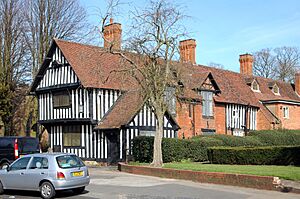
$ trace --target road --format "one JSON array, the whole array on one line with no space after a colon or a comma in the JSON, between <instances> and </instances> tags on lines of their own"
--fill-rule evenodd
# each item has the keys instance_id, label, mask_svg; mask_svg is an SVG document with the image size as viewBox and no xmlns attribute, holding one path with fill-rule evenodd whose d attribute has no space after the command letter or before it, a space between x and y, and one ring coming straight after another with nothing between
<instances>
[{"instance_id":1,"label":"road","mask_svg":"<svg viewBox=\"0 0 300 199\"><path fill-rule=\"evenodd\" d=\"M196 183L188 181L168 179L153 177L128 174L116 171L115 168L90 168L91 182L84 193L80 195L75 195L70 191L57 193L57 198L78 199L91 199L95 198L102 199L201 199L215 199L219 198L226 199L283 199L281 198L290 199L298 199L300 194L284 193L273 191L268 191L245 188L201 183ZM7 191L4 195L0 196L0 198L11 199L15 198L18 199L35 199L40 197L38 192Z\"/></svg>"}]
</instances>

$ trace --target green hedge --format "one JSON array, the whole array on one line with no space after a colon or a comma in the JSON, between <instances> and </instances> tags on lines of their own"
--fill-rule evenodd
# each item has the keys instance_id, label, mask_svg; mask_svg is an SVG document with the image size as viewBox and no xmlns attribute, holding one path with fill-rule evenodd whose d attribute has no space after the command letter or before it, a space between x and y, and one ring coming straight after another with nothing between
<instances>
[{"instance_id":1,"label":"green hedge","mask_svg":"<svg viewBox=\"0 0 300 199\"><path fill-rule=\"evenodd\" d=\"M278 131L272 130L273 131L268 130L270 131L256 131L250 132L249 136L245 137L253 137L260 141L263 145L270 146L285 146L289 145L291 146L300 145L300 131L298 130L276 130Z\"/></svg>"},{"instance_id":2,"label":"green hedge","mask_svg":"<svg viewBox=\"0 0 300 199\"><path fill-rule=\"evenodd\" d=\"M210 143L209 139L199 140L185 140L179 139L163 138L162 142L163 160L165 162L177 162L188 159L192 161L199 162L208 160L207 151L207 146L215 146L219 142L214 142ZM152 162L153 148L154 137L149 137L140 136L134 138L133 143L133 156L135 161L144 162Z\"/></svg>"},{"instance_id":3,"label":"green hedge","mask_svg":"<svg viewBox=\"0 0 300 199\"><path fill-rule=\"evenodd\" d=\"M260 165L300 165L300 146L267 146L263 147L210 147L208 150L208 154L210 162L216 164L238 164L245 165L249 164Z\"/></svg>"},{"instance_id":4,"label":"green hedge","mask_svg":"<svg viewBox=\"0 0 300 199\"><path fill-rule=\"evenodd\" d=\"M240 147L251 147L274 146L300 146L300 131L283 130L277 131L258 131L250 132L249 136L244 137L240 137L224 135L200 136L193 137L192 139L171 139L163 138L162 145L163 154L163 158L164 162L168 162L179 161L190 159L192 161L199 162L208 160L207 147L219 146ZM135 137L133 140L133 156L135 161L144 162L152 162L153 148L154 137Z\"/></svg>"}]
</instances>

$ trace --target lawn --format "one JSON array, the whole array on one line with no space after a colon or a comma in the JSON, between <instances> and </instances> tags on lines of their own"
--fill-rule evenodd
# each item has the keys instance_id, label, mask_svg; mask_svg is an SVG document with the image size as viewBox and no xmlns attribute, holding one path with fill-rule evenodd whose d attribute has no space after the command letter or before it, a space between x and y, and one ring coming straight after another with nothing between
<instances>
[{"instance_id":1,"label":"lawn","mask_svg":"<svg viewBox=\"0 0 300 199\"><path fill-rule=\"evenodd\" d=\"M263 176L276 176L281 178L282 179L292 180L296 181L300 181L300 167L292 166L280 166L258 165L226 165L208 164L204 164L191 162L187 162L185 163L164 163L164 168L168 168L184 170L202 171L213 172L219 172L239 174L247 174ZM132 165L149 166L149 164L141 163L137 163L131 162L130 164Z\"/></svg>"},{"instance_id":2,"label":"lawn","mask_svg":"<svg viewBox=\"0 0 300 199\"><path fill-rule=\"evenodd\" d=\"M166 163L164 164L164 168L168 168L186 170L200 171L215 172L233 173L236 174L236 173L241 174L249 174L263 176L275 176L279 177L283 179L298 181L300 181L300 167L292 166L279 166L257 165L226 165L208 164L204 164L189 162L187 163Z\"/></svg>"}]
</instances>

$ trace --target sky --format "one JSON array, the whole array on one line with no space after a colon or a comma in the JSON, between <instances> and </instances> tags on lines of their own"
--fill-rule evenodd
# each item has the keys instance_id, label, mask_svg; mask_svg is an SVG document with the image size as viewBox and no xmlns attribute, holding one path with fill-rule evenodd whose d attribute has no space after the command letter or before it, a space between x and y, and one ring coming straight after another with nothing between
<instances>
[{"instance_id":1,"label":"sky","mask_svg":"<svg viewBox=\"0 0 300 199\"><path fill-rule=\"evenodd\" d=\"M180 6L184 14L188 16L183 22L189 33L189 38L196 39L197 44L196 51L196 63L206 65L212 62L220 64L226 69L239 72L239 54L252 53L260 50L264 48L273 48L285 46L291 46L300 47L300 0L177 0L172 2ZM119 15L114 17L114 21L122 24L123 32L126 32L126 26L129 22L129 13L131 9L135 7L141 8L149 1L145 0L120 0ZM99 25L101 20L100 13L105 12L107 4L105 0L80 0L80 2L87 10L89 22L94 25Z\"/></svg>"}]
</instances>

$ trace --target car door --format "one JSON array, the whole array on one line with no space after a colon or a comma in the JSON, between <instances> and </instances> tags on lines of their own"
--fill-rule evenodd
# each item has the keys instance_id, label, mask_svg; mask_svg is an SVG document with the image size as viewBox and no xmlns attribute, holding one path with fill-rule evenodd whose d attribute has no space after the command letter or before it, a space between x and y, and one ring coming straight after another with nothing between
<instances>
[{"instance_id":1,"label":"car door","mask_svg":"<svg viewBox=\"0 0 300 199\"><path fill-rule=\"evenodd\" d=\"M23 189L27 182L26 177L26 170L31 157L24 157L17 160L11 165L9 166L7 171L1 177L5 185L6 189Z\"/></svg>"},{"instance_id":2,"label":"car door","mask_svg":"<svg viewBox=\"0 0 300 199\"><path fill-rule=\"evenodd\" d=\"M30 190L38 190L40 181L48 177L49 172L48 171L48 161L47 157L39 157L35 156L31 161L27 170L25 178L27 179L27 183L25 187L23 188Z\"/></svg>"}]
</instances>

